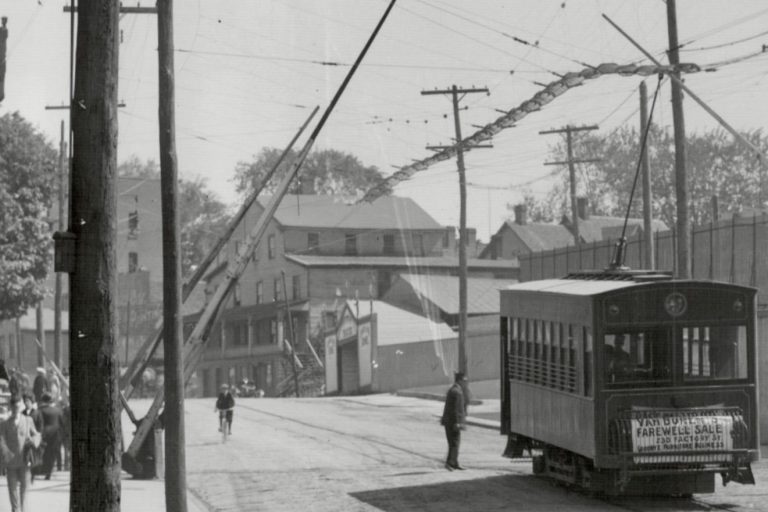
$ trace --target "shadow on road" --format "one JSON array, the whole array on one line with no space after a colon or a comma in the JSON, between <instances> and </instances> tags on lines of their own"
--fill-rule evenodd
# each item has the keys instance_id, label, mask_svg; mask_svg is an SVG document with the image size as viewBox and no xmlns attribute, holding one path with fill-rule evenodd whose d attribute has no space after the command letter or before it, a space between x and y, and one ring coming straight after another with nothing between
<instances>
[{"instance_id":1,"label":"shadow on road","mask_svg":"<svg viewBox=\"0 0 768 512\"><path fill-rule=\"evenodd\" d=\"M468 480L455 480L434 484L398 487L350 493L352 497L386 512L403 511L439 511L443 512L465 510L519 510L549 512L560 509L575 496L583 503L583 507L574 507L567 510L589 510L594 508L595 501L570 493L565 489L556 487L550 483L529 475L504 475ZM471 469L469 471L455 475L471 476Z\"/></svg>"},{"instance_id":2,"label":"shadow on road","mask_svg":"<svg viewBox=\"0 0 768 512\"><path fill-rule=\"evenodd\" d=\"M432 484L397 487L349 493L351 497L385 512L430 511L444 512L474 510L521 510L537 512L548 512L559 510L574 512L602 510L643 510L691 512L712 510L712 506L693 499L675 498L627 497L598 499L531 475L504 475L484 478L464 480L455 480ZM463 476L471 476L471 470L464 473L453 473ZM730 509L727 504L716 508Z\"/></svg>"}]
</instances>

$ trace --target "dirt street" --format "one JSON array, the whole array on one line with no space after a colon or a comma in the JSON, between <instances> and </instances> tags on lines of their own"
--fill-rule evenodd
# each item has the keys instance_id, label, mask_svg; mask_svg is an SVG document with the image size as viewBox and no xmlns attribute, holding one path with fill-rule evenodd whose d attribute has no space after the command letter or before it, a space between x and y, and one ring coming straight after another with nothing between
<instances>
[{"instance_id":1,"label":"dirt street","mask_svg":"<svg viewBox=\"0 0 768 512\"><path fill-rule=\"evenodd\" d=\"M499 457L505 441L496 431L472 426L463 434L460 461L468 470L448 472L442 467L447 444L437 418L442 406L441 402L385 395L358 397L311 399L239 399L235 415L232 436L224 446L217 431L217 417L213 410L214 400L187 400L187 477L190 490L213 511L438 511L442 512L510 510L533 511L704 511L711 510L748 511L768 510L768 465L760 463L757 468L758 486L729 485L710 496L696 496L693 500L673 499L641 499L599 500L574 492L531 475L530 461L512 461Z\"/></svg>"}]
</instances>

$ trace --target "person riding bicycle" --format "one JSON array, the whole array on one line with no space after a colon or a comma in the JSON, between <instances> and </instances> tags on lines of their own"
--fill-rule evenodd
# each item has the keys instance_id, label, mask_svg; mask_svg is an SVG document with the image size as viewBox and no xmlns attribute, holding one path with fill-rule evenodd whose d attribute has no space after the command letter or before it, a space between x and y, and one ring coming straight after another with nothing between
<instances>
[{"instance_id":1,"label":"person riding bicycle","mask_svg":"<svg viewBox=\"0 0 768 512\"><path fill-rule=\"evenodd\" d=\"M216 409L219 413L219 431L221 431L221 422L222 418L226 418L228 430L228 434L231 434L233 415L233 411L235 404L234 398L227 384L222 384L220 388L221 389L216 402Z\"/></svg>"}]
</instances>

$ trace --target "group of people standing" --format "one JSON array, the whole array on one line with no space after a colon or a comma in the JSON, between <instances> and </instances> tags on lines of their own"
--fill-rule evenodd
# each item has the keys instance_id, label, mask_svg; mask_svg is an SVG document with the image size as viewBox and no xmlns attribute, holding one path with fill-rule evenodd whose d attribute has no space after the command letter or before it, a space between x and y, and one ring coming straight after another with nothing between
<instances>
[{"instance_id":1,"label":"group of people standing","mask_svg":"<svg viewBox=\"0 0 768 512\"><path fill-rule=\"evenodd\" d=\"M50 479L55 467L60 471L69 464L70 417L66 392L62 393L61 381L55 374L41 367L37 368L37 375L32 383L22 377L18 371L11 371L10 376L0 360L0 392L10 394L8 409L0 418L0 471L6 474L12 512L23 512L26 492L37 476ZM42 464L37 464L42 453Z\"/></svg>"}]
</instances>

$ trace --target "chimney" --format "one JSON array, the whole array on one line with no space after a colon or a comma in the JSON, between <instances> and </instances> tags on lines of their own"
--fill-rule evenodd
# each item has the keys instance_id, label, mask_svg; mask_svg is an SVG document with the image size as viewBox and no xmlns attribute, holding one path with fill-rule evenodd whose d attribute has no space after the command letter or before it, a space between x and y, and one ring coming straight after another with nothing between
<instances>
[{"instance_id":1,"label":"chimney","mask_svg":"<svg viewBox=\"0 0 768 512\"><path fill-rule=\"evenodd\" d=\"M577 197L577 210L579 218L583 220L587 220L589 218L588 199L585 197Z\"/></svg>"},{"instance_id":2,"label":"chimney","mask_svg":"<svg viewBox=\"0 0 768 512\"><path fill-rule=\"evenodd\" d=\"M527 225L527 206L524 204L519 204L514 206L515 219L515 223L519 225Z\"/></svg>"}]
</instances>

